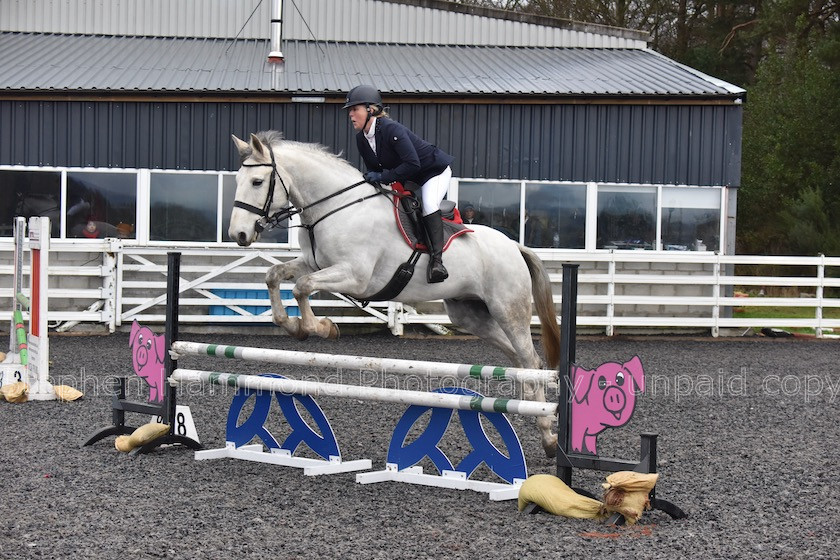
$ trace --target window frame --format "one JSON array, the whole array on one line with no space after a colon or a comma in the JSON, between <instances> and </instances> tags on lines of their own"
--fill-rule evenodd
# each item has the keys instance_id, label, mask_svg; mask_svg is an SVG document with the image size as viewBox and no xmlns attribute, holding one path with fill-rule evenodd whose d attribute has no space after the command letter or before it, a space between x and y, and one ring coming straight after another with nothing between
<instances>
[{"instance_id":1,"label":"window frame","mask_svg":"<svg viewBox=\"0 0 840 560\"><path fill-rule=\"evenodd\" d=\"M224 177L236 175L236 171L182 170L174 169L75 167L0 165L0 170L22 172L51 172L60 174L61 219L59 227L61 241L87 243L97 240L67 237L67 207L68 173L132 173L136 175L136 204L135 239L122 239L122 243L154 246L170 246L175 244L187 247L201 247L211 243L220 247L237 247L236 243L226 239L226 232L222 231L224 192ZM152 174L216 175L216 241L194 241L150 240L150 203ZM579 187L585 185L586 191L585 248L566 248L538 247L533 249L547 253L572 252L589 253L631 249L596 249L597 239L597 205L599 188L603 186L637 188L643 187L656 189L656 216L655 251L663 251L662 228L663 188L710 189L718 191L719 201L719 247L717 252L723 253L730 240L726 238L729 191L726 186L718 185L706 186L679 184L665 184L535 180L525 179L452 177L447 199L458 202L462 183L510 184L519 187L519 241L524 240L526 197L527 185L550 185ZM300 249L298 239L300 220L297 215L290 218L288 242L257 242L252 246L260 248Z\"/></svg>"}]
</instances>

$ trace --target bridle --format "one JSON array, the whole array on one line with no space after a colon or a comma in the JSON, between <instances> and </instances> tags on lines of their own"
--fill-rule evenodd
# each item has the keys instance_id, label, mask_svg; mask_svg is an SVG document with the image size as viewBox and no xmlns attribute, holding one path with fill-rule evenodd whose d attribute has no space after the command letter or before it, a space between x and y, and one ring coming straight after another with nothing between
<instances>
[{"instance_id":1,"label":"bridle","mask_svg":"<svg viewBox=\"0 0 840 560\"><path fill-rule=\"evenodd\" d=\"M243 209L251 213L255 214L260 217L255 222L255 229L258 233L262 233L265 229L274 227L283 220L296 213L291 207L282 210L270 216L269 210L273 202L276 182L275 177L279 178L281 184L286 194L288 200L290 201L290 195L289 191L277 169L273 150L269 148L271 163L259 163L249 164L243 163L241 167L272 167L272 172L270 178L268 195L262 208L257 207L238 200L234 201L233 206Z\"/></svg>"}]
</instances>

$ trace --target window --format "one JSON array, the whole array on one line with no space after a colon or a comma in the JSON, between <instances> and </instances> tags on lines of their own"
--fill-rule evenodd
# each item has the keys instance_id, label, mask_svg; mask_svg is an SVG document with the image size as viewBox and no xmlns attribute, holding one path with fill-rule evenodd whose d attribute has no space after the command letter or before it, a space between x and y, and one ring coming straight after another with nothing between
<instances>
[{"instance_id":1,"label":"window","mask_svg":"<svg viewBox=\"0 0 840 560\"><path fill-rule=\"evenodd\" d=\"M216 242L218 174L152 173L150 179L150 241L197 241Z\"/></svg>"},{"instance_id":2,"label":"window","mask_svg":"<svg viewBox=\"0 0 840 560\"><path fill-rule=\"evenodd\" d=\"M67 177L66 236L70 238L102 238L107 237L136 238L135 228L137 201L137 175L133 173L78 172L68 171Z\"/></svg>"},{"instance_id":3,"label":"window","mask_svg":"<svg viewBox=\"0 0 840 560\"><path fill-rule=\"evenodd\" d=\"M500 231L513 240L519 240L520 202L520 183L482 182L473 182L463 181L459 183L458 208L463 212L469 205L475 209L476 219L475 223L489 226Z\"/></svg>"},{"instance_id":4,"label":"window","mask_svg":"<svg viewBox=\"0 0 840 560\"><path fill-rule=\"evenodd\" d=\"M720 247L720 240L721 190L709 188L662 187L662 245L665 250L701 250L717 251Z\"/></svg>"},{"instance_id":5,"label":"window","mask_svg":"<svg viewBox=\"0 0 840 560\"><path fill-rule=\"evenodd\" d=\"M598 190L597 239L597 249L641 249L650 250L655 248L656 226L656 188L619 185L601 185Z\"/></svg>"},{"instance_id":6,"label":"window","mask_svg":"<svg viewBox=\"0 0 840 560\"><path fill-rule=\"evenodd\" d=\"M547 247L581 249L585 247L586 185L526 184L525 197L526 219L524 231L524 245L531 247Z\"/></svg>"},{"instance_id":7,"label":"window","mask_svg":"<svg viewBox=\"0 0 840 560\"><path fill-rule=\"evenodd\" d=\"M58 237L60 230L61 208L61 172L33 171L20 171L0 170L0 236L9 237L13 236L13 219L17 216L21 216L27 219L32 216L50 217L51 225L51 237Z\"/></svg>"},{"instance_id":8,"label":"window","mask_svg":"<svg viewBox=\"0 0 840 560\"><path fill-rule=\"evenodd\" d=\"M230 241L228 234L233 203L235 199L236 183L236 175L223 175L223 194L221 224L222 222L221 241ZM272 229L263 231L259 240L261 242L278 243L288 243L288 219L283 221L279 227ZM257 217L255 214L254 218L256 221Z\"/></svg>"}]
</instances>

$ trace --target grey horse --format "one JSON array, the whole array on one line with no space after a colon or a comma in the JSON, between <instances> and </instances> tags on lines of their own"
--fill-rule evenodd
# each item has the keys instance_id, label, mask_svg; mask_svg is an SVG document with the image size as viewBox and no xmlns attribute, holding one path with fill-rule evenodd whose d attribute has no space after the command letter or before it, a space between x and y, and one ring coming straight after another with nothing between
<instances>
[{"instance_id":1,"label":"grey horse","mask_svg":"<svg viewBox=\"0 0 840 560\"><path fill-rule=\"evenodd\" d=\"M250 143L232 136L243 162L238 172L235 199L228 235L241 246L250 246L273 216L296 214L309 233L300 236L301 256L270 268L266 276L272 307L273 322L301 340L312 334L325 338L337 338L339 330L331 320L314 316L308 297L315 291L339 292L363 301L380 291L412 252L396 226L392 199L364 181L360 171L322 146L285 140L280 132L270 131L250 135ZM499 347L517 368L540 368L542 364L531 335L532 296L541 325L543 346L548 367L557 368L560 355L560 334L548 275L538 255L494 229L478 225L469 226L475 232L457 237L443 255L450 277L443 283L429 284L424 274L418 272L393 301L410 302L441 300L454 327L475 335ZM289 317L282 304L279 287L282 282L294 282L293 294L299 306L300 317ZM537 418L543 448L550 457L556 454L556 435L551 430L551 418ZM522 389L525 399L545 401L545 387L540 383L524 381ZM428 263L428 255L423 255L416 265L423 271Z\"/></svg>"}]
</instances>

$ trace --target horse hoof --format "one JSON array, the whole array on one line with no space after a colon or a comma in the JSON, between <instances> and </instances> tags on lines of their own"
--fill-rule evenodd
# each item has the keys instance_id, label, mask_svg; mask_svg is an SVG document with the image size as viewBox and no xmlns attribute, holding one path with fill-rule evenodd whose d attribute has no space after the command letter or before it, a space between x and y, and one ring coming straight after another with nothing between
<instances>
[{"instance_id":1,"label":"horse hoof","mask_svg":"<svg viewBox=\"0 0 840 560\"><path fill-rule=\"evenodd\" d=\"M546 444L547 443L543 442L543 447L547 458L555 458L557 454L557 440L556 435L551 442Z\"/></svg>"},{"instance_id":2,"label":"horse hoof","mask_svg":"<svg viewBox=\"0 0 840 560\"><path fill-rule=\"evenodd\" d=\"M310 334L302 328L300 322L297 322L293 324L292 328L286 328L287 333L292 337L299 341L303 341L309 338ZM284 327L288 327L288 325L284 325Z\"/></svg>"},{"instance_id":3,"label":"horse hoof","mask_svg":"<svg viewBox=\"0 0 840 560\"><path fill-rule=\"evenodd\" d=\"M340 338L340 332L339 328L336 324L331 321L330 322L330 331L329 329L328 339L336 340Z\"/></svg>"}]
</instances>

